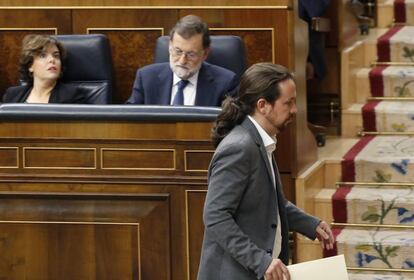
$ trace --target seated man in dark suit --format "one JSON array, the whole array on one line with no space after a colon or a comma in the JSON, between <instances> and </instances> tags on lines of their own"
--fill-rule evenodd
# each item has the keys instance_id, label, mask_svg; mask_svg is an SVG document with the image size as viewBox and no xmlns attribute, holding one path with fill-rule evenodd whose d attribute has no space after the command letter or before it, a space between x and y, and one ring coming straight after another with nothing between
<instances>
[{"instance_id":1,"label":"seated man in dark suit","mask_svg":"<svg viewBox=\"0 0 414 280\"><path fill-rule=\"evenodd\" d=\"M210 41L208 27L199 17L192 15L188 15L177 22L177 23L170 33L170 42L169 47L170 59L170 63L158 63L146 66L137 71L132 94L126 103L135 104L180 105L213 106L221 106L222 101L226 95L233 95L238 83L235 75L232 71L205 62L209 52Z\"/></svg>"}]
</instances>

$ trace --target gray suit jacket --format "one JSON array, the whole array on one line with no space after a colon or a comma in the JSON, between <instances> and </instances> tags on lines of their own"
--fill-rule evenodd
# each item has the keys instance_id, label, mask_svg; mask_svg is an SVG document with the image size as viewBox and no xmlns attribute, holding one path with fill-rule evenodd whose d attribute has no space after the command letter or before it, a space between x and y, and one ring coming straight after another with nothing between
<instances>
[{"instance_id":1,"label":"gray suit jacket","mask_svg":"<svg viewBox=\"0 0 414 280\"><path fill-rule=\"evenodd\" d=\"M284 198L279 173L275 162L276 191L273 185L271 169L262 140L257 130L252 122L247 117L241 125L236 126L222 141L217 148L210 165L209 172L208 190L204 210L204 220L205 228L202 252L198 276L198 280L233 280L262 279L272 260L272 253L277 223L277 214L280 214L282 230L282 250L279 257L286 265L289 256L288 247L288 229L302 233L312 239L315 239L315 230L320 220L308 215Z\"/></svg>"}]
</instances>

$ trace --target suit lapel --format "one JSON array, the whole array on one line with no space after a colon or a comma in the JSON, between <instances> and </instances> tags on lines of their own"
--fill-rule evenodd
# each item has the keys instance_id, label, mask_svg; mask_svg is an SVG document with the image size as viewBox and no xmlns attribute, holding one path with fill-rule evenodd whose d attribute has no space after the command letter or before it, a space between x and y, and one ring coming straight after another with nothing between
<instances>
[{"instance_id":1,"label":"suit lapel","mask_svg":"<svg viewBox=\"0 0 414 280\"><path fill-rule=\"evenodd\" d=\"M273 155L272 156L272 163L274 167L275 181L277 192L277 194L279 205L284 205L284 197L281 180L280 179L280 173L279 173L277 164Z\"/></svg>"},{"instance_id":2,"label":"suit lapel","mask_svg":"<svg viewBox=\"0 0 414 280\"><path fill-rule=\"evenodd\" d=\"M263 141L259 133L254 125L247 116L246 118L242 124L249 132L252 136L259 148L261 157L265 164L269 178L269 180L271 183L272 188L274 191L273 182L273 177L272 173L273 171L270 165L268 158L266 149L265 149ZM275 178L276 180L276 176L275 174Z\"/></svg>"},{"instance_id":3,"label":"suit lapel","mask_svg":"<svg viewBox=\"0 0 414 280\"><path fill-rule=\"evenodd\" d=\"M197 84L195 103L196 106L210 106L208 105L213 103L210 100L213 92L215 92L214 85L214 77L209 69L208 65L207 64L203 62L203 63L200 69Z\"/></svg>"},{"instance_id":4,"label":"suit lapel","mask_svg":"<svg viewBox=\"0 0 414 280\"><path fill-rule=\"evenodd\" d=\"M166 66L158 75L159 81L158 85L153 85L158 88L157 90L159 93L159 98L157 102L160 105L170 105L173 79L173 74L167 63Z\"/></svg>"}]
</instances>

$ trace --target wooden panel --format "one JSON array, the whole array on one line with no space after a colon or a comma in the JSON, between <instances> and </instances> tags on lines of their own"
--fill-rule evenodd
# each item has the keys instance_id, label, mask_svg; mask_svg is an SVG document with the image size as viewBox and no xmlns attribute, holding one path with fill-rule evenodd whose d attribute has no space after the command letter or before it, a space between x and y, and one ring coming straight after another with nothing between
<instances>
[{"instance_id":1,"label":"wooden panel","mask_svg":"<svg viewBox=\"0 0 414 280\"><path fill-rule=\"evenodd\" d=\"M42 147L31 147L29 148L23 148L23 164L24 168L37 168L41 169L45 168L50 169L61 169L96 168L96 149L76 148L64 148Z\"/></svg>"},{"instance_id":2,"label":"wooden panel","mask_svg":"<svg viewBox=\"0 0 414 280\"><path fill-rule=\"evenodd\" d=\"M295 203L295 183L293 178L292 178L290 173L284 174L285 173L280 174L280 175L283 187L284 194L286 198L287 199L293 203Z\"/></svg>"},{"instance_id":3,"label":"wooden panel","mask_svg":"<svg viewBox=\"0 0 414 280\"><path fill-rule=\"evenodd\" d=\"M188 255L187 266L189 276L189 280L196 280L201 253L203 237L204 235L203 212L203 208L207 191L205 190L187 190L186 193L186 209L187 213L186 218L188 240L187 257Z\"/></svg>"},{"instance_id":4,"label":"wooden panel","mask_svg":"<svg viewBox=\"0 0 414 280\"><path fill-rule=\"evenodd\" d=\"M207 172L208 170L209 164L214 153L214 150L186 150L184 151L185 171L198 171Z\"/></svg>"},{"instance_id":5,"label":"wooden panel","mask_svg":"<svg viewBox=\"0 0 414 280\"><path fill-rule=\"evenodd\" d=\"M296 97L297 111L294 124L290 126L291 134L287 140L292 144L291 154L284 154L291 157L291 162L289 171L291 171L293 177L295 177L317 160L317 148L315 139L308 127L307 114L306 81L306 75L305 71L306 67L309 41L308 40L308 26L303 20L299 18L299 2L294 0L294 13L292 16L293 20L293 24L287 24L289 34L293 37L294 41L293 45L294 49L289 56L294 65L292 68L295 74L295 78L297 93ZM288 54L289 50L287 50L285 54Z\"/></svg>"},{"instance_id":6,"label":"wooden panel","mask_svg":"<svg viewBox=\"0 0 414 280\"><path fill-rule=\"evenodd\" d=\"M274 62L274 54L272 50L274 50L274 31L272 28L268 28L234 29L228 29L224 28L220 29L214 29L214 28L210 30L212 35L231 35L240 36L245 44L247 65L250 66L255 63L262 62Z\"/></svg>"},{"instance_id":7,"label":"wooden panel","mask_svg":"<svg viewBox=\"0 0 414 280\"><path fill-rule=\"evenodd\" d=\"M242 36L251 35L246 38L247 46L252 45L251 49L255 53L257 48L260 50L261 55L254 55L259 59L270 59L266 61L271 62L271 56L273 51L275 57L274 62L290 67L293 66L289 60L289 47L294 47L290 44L293 44L287 27L289 23L290 10L268 9L252 9L248 10L240 9L219 9L215 10L203 9L184 9L180 11L180 17L190 14L196 14L201 17L208 23L210 28L221 28L228 29L232 28L241 29L251 29L240 33ZM247 39L252 40L253 29L256 29L254 38L260 42L264 43L264 38L270 38L270 32L262 29L274 29L274 49L268 48L267 55L263 55L265 51L258 45L254 46ZM262 60L256 61L250 58L249 63L261 62ZM272 42L265 42L267 47Z\"/></svg>"},{"instance_id":8,"label":"wooden panel","mask_svg":"<svg viewBox=\"0 0 414 280\"><path fill-rule=\"evenodd\" d=\"M176 166L175 149L101 149L102 159L102 169L115 169L154 170L175 170Z\"/></svg>"},{"instance_id":9,"label":"wooden panel","mask_svg":"<svg viewBox=\"0 0 414 280\"><path fill-rule=\"evenodd\" d=\"M75 33L87 33L89 29L91 33L103 33L107 35L110 41L114 66L114 75L115 91L113 97L113 103L124 103L131 94L134 80L137 69L149 64L153 64L153 54L157 37L169 32L170 28L174 25L177 18L177 14L175 10L153 10L149 9L141 10L137 9L125 10L89 10L73 10L73 28ZM120 29L111 31L109 29Z\"/></svg>"},{"instance_id":10,"label":"wooden panel","mask_svg":"<svg viewBox=\"0 0 414 280\"><path fill-rule=\"evenodd\" d=\"M16 147L0 147L0 168L18 168L18 148Z\"/></svg>"},{"instance_id":11,"label":"wooden panel","mask_svg":"<svg viewBox=\"0 0 414 280\"><path fill-rule=\"evenodd\" d=\"M7 279L170 279L170 273L169 204L168 195L117 195L73 194L69 195L55 194L38 195L34 194L0 193L0 233L2 256L0 268L0 277Z\"/></svg>"},{"instance_id":12,"label":"wooden panel","mask_svg":"<svg viewBox=\"0 0 414 280\"><path fill-rule=\"evenodd\" d=\"M7 88L11 86L18 85L20 77L19 72L19 63L22 41L23 38L28 34L54 34L58 31L52 28L47 30L37 29L32 29L28 28L19 30L19 29L14 30L5 28L0 28L0 61L2 62L2 66L0 68L0 77L2 77L0 80L0 101L3 94ZM0 12L0 18L2 13Z\"/></svg>"},{"instance_id":13,"label":"wooden panel","mask_svg":"<svg viewBox=\"0 0 414 280\"><path fill-rule=\"evenodd\" d=\"M338 4L338 32L339 36L338 49L339 52L345 48L352 45L358 39L360 31L359 30L359 24L356 18L352 13L351 9L349 7L349 0L340 0ZM331 31L335 32L334 30Z\"/></svg>"},{"instance_id":14,"label":"wooden panel","mask_svg":"<svg viewBox=\"0 0 414 280\"><path fill-rule=\"evenodd\" d=\"M0 238L4 241L0 247L2 251L2 265L0 269L0 278L5 279L90 279L91 275L95 275L96 279L137 279L140 274L139 251L139 225L109 225L57 224L42 223L38 224L24 223L2 223L0 227ZM13 267L13 269L4 269L4 267Z\"/></svg>"},{"instance_id":15,"label":"wooden panel","mask_svg":"<svg viewBox=\"0 0 414 280\"><path fill-rule=\"evenodd\" d=\"M114 81L116 81L113 96L113 103L124 103L129 97L132 91L133 83L135 78L136 70L137 69L154 62L154 52L156 39L164 34L164 30L162 28L154 29L118 29L114 30L96 29L89 29L87 33L96 33L105 34L108 38L110 42L112 53L114 73Z\"/></svg>"},{"instance_id":16,"label":"wooden panel","mask_svg":"<svg viewBox=\"0 0 414 280\"><path fill-rule=\"evenodd\" d=\"M10 9L6 8L4 9L0 9L0 28L19 28L23 29L34 28L56 28L59 34L69 34L72 32L71 25L71 9L35 9L31 8L19 9Z\"/></svg>"}]
</instances>

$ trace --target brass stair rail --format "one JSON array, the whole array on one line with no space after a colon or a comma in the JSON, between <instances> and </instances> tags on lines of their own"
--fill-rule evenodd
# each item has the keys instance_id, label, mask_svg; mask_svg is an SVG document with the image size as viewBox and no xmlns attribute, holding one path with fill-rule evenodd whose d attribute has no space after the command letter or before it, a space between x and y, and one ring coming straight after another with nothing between
<instances>
[{"instance_id":1,"label":"brass stair rail","mask_svg":"<svg viewBox=\"0 0 414 280\"><path fill-rule=\"evenodd\" d=\"M358 134L358 136L363 137L361 136L370 135L377 135L394 136L409 136L413 135L414 137L414 131L412 132L407 131L405 132L373 132L363 131L359 131Z\"/></svg>"},{"instance_id":2,"label":"brass stair rail","mask_svg":"<svg viewBox=\"0 0 414 280\"><path fill-rule=\"evenodd\" d=\"M344 227L363 228L376 228L395 229L414 229L414 225L402 225L382 224L375 224L355 223L342 223L332 222L330 223L331 227Z\"/></svg>"},{"instance_id":3,"label":"brass stair rail","mask_svg":"<svg viewBox=\"0 0 414 280\"><path fill-rule=\"evenodd\" d=\"M414 270L412 269L403 269L385 268L370 268L352 267L347 267L347 270L352 271L362 271L379 272L393 272L410 273L414 273Z\"/></svg>"},{"instance_id":4,"label":"brass stair rail","mask_svg":"<svg viewBox=\"0 0 414 280\"><path fill-rule=\"evenodd\" d=\"M366 99L369 101L402 101L414 101L414 96L400 97L393 96L389 96L387 97L370 97Z\"/></svg>"},{"instance_id":5,"label":"brass stair rail","mask_svg":"<svg viewBox=\"0 0 414 280\"><path fill-rule=\"evenodd\" d=\"M414 187L414 182L336 182L335 185L339 187L339 185L357 185L376 186L393 186L400 187L398 186L409 187Z\"/></svg>"},{"instance_id":6,"label":"brass stair rail","mask_svg":"<svg viewBox=\"0 0 414 280\"><path fill-rule=\"evenodd\" d=\"M370 64L371 67L378 66L378 65L391 66L402 66L409 67L413 66L414 68L414 62L388 62L372 61Z\"/></svg>"}]
</instances>

